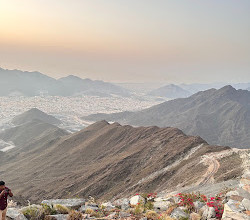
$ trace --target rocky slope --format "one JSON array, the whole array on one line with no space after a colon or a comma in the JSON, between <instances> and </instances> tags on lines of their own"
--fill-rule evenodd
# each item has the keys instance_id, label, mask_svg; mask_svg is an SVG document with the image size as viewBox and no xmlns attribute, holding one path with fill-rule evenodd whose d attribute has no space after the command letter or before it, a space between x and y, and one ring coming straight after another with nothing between
<instances>
[{"instance_id":1,"label":"rocky slope","mask_svg":"<svg viewBox=\"0 0 250 220\"><path fill-rule=\"evenodd\" d=\"M213 220L217 219L228 220L246 220L250 219L250 174L248 169L240 179L240 184L235 186L235 188L220 188L219 192L214 192L209 196L203 192L193 191L191 193L173 192L167 194L147 193L137 194L130 197L104 202L99 200L98 202L92 197L86 198L54 199L44 200L39 204L33 204L28 206L20 207L14 202L10 200L7 214L7 218L15 220L37 219L62 220L101 219L123 219L132 220L136 219L161 220L178 220L182 219L199 220ZM208 187L214 188L216 184L210 184Z\"/></svg>"},{"instance_id":2,"label":"rocky slope","mask_svg":"<svg viewBox=\"0 0 250 220\"><path fill-rule=\"evenodd\" d=\"M34 144L23 153L13 156L12 151L4 153L7 160L0 161L0 169L1 177L14 189L16 194L27 198L32 201L39 201L46 198L62 198L75 196L86 197L90 195L103 199L126 196L138 192L146 192L161 191L165 189L173 189L190 185L202 185L214 182L219 182L239 177L242 172L242 160L238 153L233 152L227 153L231 148L218 146L209 146L201 137L188 136L176 128L140 127L122 126L118 123L110 124L105 121L100 121L79 132L39 145ZM214 158L215 152L218 156L221 152L225 156Z\"/></svg>"},{"instance_id":3,"label":"rocky slope","mask_svg":"<svg viewBox=\"0 0 250 220\"><path fill-rule=\"evenodd\" d=\"M138 112L129 112L110 114L97 114L84 117L85 120L96 121L104 119L108 121L116 121L123 124L128 124L138 126L148 126L155 125L161 127L165 127L170 126L179 128L188 135L196 135L200 136L210 144L214 144L226 146L230 146L240 148L249 148L250 138L250 91L244 90L237 90L230 86L226 86L220 89L211 89L203 92L199 92L187 98L182 98L169 101Z\"/></svg>"}]
</instances>

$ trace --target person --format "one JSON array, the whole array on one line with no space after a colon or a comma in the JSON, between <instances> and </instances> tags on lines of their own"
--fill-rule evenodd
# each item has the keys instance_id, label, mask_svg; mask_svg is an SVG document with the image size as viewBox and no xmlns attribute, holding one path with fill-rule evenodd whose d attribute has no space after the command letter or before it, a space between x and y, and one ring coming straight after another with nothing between
<instances>
[{"instance_id":1,"label":"person","mask_svg":"<svg viewBox=\"0 0 250 220\"><path fill-rule=\"evenodd\" d=\"M0 181L0 220L4 220L6 219L7 207L7 200L8 196L12 197L13 195L13 194L9 188L5 186L5 182L4 181Z\"/></svg>"}]
</instances>

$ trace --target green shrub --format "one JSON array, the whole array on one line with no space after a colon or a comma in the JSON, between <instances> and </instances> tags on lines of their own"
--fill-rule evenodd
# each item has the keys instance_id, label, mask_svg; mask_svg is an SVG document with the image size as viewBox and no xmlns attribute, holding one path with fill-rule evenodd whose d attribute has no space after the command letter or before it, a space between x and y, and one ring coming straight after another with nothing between
<instances>
[{"instance_id":1,"label":"green shrub","mask_svg":"<svg viewBox=\"0 0 250 220\"><path fill-rule=\"evenodd\" d=\"M49 215L45 216L44 220L57 220L57 218L53 216L47 216Z\"/></svg>"},{"instance_id":2,"label":"green shrub","mask_svg":"<svg viewBox=\"0 0 250 220\"><path fill-rule=\"evenodd\" d=\"M85 214L87 214L92 215L95 211L92 209L88 208L87 210L86 208Z\"/></svg>"},{"instance_id":3,"label":"green shrub","mask_svg":"<svg viewBox=\"0 0 250 220\"><path fill-rule=\"evenodd\" d=\"M68 208L65 206L58 204L57 204L53 206L55 207L54 208L58 214L68 214L70 212L69 208Z\"/></svg>"},{"instance_id":4,"label":"green shrub","mask_svg":"<svg viewBox=\"0 0 250 220\"><path fill-rule=\"evenodd\" d=\"M93 211L95 212L91 214L91 217L100 218L104 216L102 212L98 211Z\"/></svg>"},{"instance_id":5,"label":"green shrub","mask_svg":"<svg viewBox=\"0 0 250 220\"><path fill-rule=\"evenodd\" d=\"M82 213L74 210L71 210L69 213L68 218L66 219L71 220L82 220L83 218L83 217Z\"/></svg>"},{"instance_id":6,"label":"green shrub","mask_svg":"<svg viewBox=\"0 0 250 220\"><path fill-rule=\"evenodd\" d=\"M154 208L153 202L149 201L145 204L145 207L144 205L145 210L153 210Z\"/></svg>"},{"instance_id":7,"label":"green shrub","mask_svg":"<svg viewBox=\"0 0 250 220\"><path fill-rule=\"evenodd\" d=\"M30 206L22 210L23 215L28 219L31 220L43 220L45 216L45 213L43 207L34 206Z\"/></svg>"},{"instance_id":8,"label":"green shrub","mask_svg":"<svg viewBox=\"0 0 250 220\"><path fill-rule=\"evenodd\" d=\"M144 205L139 203L135 206L134 210L134 214L137 215L142 214L144 211Z\"/></svg>"},{"instance_id":9,"label":"green shrub","mask_svg":"<svg viewBox=\"0 0 250 220\"><path fill-rule=\"evenodd\" d=\"M145 215L147 218L148 219L154 220L159 218L159 216L155 211L149 210L151 211L147 211Z\"/></svg>"},{"instance_id":10,"label":"green shrub","mask_svg":"<svg viewBox=\"0 0 250 220\"><path fill-rule=\"evenodd\" d=\"M42 204L42 207L45 215L53 215L57 214L57 211L55 210L53 205L51 206L50 206L46 204Z\"/></svg>"}]
</instances>

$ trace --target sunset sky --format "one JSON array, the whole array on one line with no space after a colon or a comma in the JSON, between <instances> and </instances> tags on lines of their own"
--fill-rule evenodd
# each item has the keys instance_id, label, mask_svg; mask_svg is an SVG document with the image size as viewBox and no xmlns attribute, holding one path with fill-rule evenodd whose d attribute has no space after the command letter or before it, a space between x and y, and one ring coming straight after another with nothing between
<instances>
[{"instance_id":1,"label":"sunset sky","mask_svg":"<svg viewBox=\"0 0 250 220\"><path fill-rule=\"evenodd\" d=\"M31 71L36 70L56 78L72 74L85 78L100 79L113 82L166 82L170 83L211 82L225 81L230 82L250 82L250 0L245 0L0 0L0 67L8 69L18 69Z\"/></svg>"}]
</instances>

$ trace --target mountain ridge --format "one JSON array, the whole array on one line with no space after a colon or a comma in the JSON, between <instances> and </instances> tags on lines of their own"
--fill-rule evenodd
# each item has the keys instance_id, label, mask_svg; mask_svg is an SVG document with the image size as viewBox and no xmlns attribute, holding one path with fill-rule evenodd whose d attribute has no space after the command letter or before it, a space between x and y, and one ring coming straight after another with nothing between
<instances>
[{"instance_id":1,"label":"mountain ridge","mask_svg":"<svg viewBox=\"0 0 250 220\"><path fill-rule=\"evenodd\" d=\"M111 198L115 195L127 196L136 192L149 192L166 189L174 188L178 185L185 186L202 183L203 176L207 171L207 165L201 163L201 157L206 154L218 152L229 151L230 147L214 146L208 145L202 138L193 136L187 136L180 130L176 128L160 128L156 126L144 127L134 127L127 125L123 126L118 123L109 124L106 120L95 123L84 129L76 133L64 136L57 140L41 146L35 146L26 150L25 154L16 155L14 162L12 159L14 151L6 152L5 156L7 161L0 161L0 171L2 176L12 187L16 188L18 195L22 195L32 201L38 201L42 198L65 198L69 192L74 196L96 196L100 198ZM227 164L232 161L229 156L226 164L222 162L215 181L221 181L226 180L241 174L241 170L240 166L231 167ZM162 171L156 173L155 178L146 178L157 171ZM19 181L27 183L24 185L18 184ZM220 174L221 170L226 170L226 173ZM16 179L20 179L17 183Z\"/></svg>"},{"instance_id":2,"label":"mountain ridge","mask_svg":"<svg viewBox=\"0 0 250 220\"><path fill-rule=\"evenodd\" d=\"M76 76L70 75L57 80L53 78L39 72L32 72L16 70L9 70L0 68L0 96L6 96L19 94L25 96L34 96L42 94L46 94L54 96L56 95L61 96L84 95L93 95L108 96L112 95L125 96L129 96L131 95L129 91L117 85L99 80L82 79L82 78ZM80 90L76 90L75 86L68 83L68 80L73 80L78 83Z\"/></svg>"},{"instance_id":3,"label":"mountain ridge","mask_svg":"<svg viewBox=\"0 0 250 220\"><path fill-rule=\"evenodd\" d=\"M95 114L83 118L90 121L104 120L111 121L116 121L122 124L128 124L136 126L148 126L155 125L161 127L177 127L189 135L195 135L200 136L211 144L223 145L241 148L249 148L248 144L250 140L249 136L250 126L250 91L244 90L237 90L231 86L226 86L220 89L210 89L205 91L201 91L187 98L182 98L171 100L137 112L123 112L112 114Z\"/></svg>"}]
</instances>

